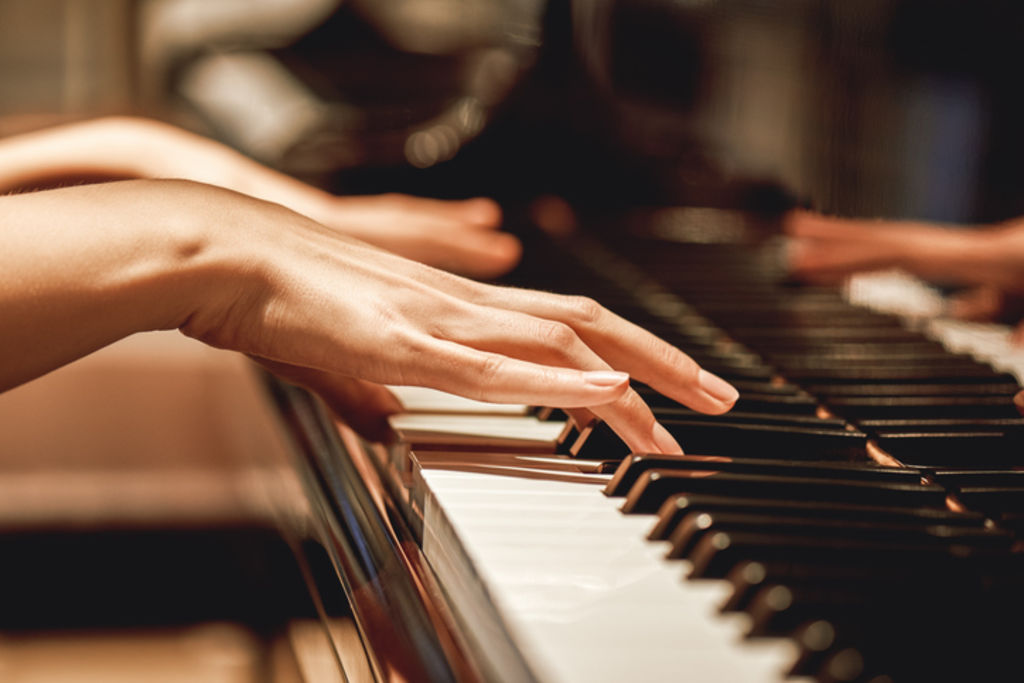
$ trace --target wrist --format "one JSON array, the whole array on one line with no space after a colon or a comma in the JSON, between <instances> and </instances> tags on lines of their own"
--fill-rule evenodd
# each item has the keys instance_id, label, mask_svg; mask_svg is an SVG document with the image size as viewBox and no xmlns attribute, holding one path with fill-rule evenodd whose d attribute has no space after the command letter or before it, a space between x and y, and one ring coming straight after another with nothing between
<instances>
[{"instance_id":1,"label":"wrist","mask_svg":"<svg viewBox=\"0 0 1024 683\"><path fill-rule=\"evenodd\" d=\"M217 225L231 217L217 203L203 201L207 188L191 183L171 181L127 181L0 197L0 213L3 217L5 250L0 251L0 307L4 312L4 334L0 336L0 356L20 359L18 363L0 367L0 389L13 386L136 332L179 327L199 310L225 310L232 295L228 283L238 284L237 271L230 271L235 258Z\"/></svg>"}]
</instances>

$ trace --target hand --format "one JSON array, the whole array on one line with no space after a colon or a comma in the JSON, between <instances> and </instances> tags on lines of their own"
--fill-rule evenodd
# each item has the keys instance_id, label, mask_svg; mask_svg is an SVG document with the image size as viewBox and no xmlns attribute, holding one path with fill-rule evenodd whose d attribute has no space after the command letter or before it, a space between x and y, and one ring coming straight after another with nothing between
<instances>
[{"instance_id":1,"label":"hand","mask_svg":"<svg viewBox=\"0 0 1024 683\"><path fill-rule=\"evenodd\" d=\"M214 346L241 351L282 374L317 391L343 413L360 404L395 409L388 395L368 384L421 385L481 400L593 410L636 451L680 452L680 448L628 384L629 374L698 411L718 413L728 410L737 398L736 390L678 350L587 299L499 287L459 277L395 255L334 231L286 208L224 189L185 181L127 181L0 197L0 329L0 388L15 386L136 331L174 328Z\"/></svg>"},{"instance_id":2,"label":"hand","mask_svg":"<svg viewBox=\"0 0 1024 683\"><path fill-rule=\"evenodd\" d=\"M350 196L335 197L311 217L344 233L416 261L468 276L489 279L510 271L520 259L522 248L518 238L499 230L501 223L501 210L495 202L484 197L452 202L400 194L385 194L373 196Z\"/></svg>"},{"instance_id":3,"label":"hand","mask_svg":"<svg viewBox=\"0 0 1024 683\"><path fill-rule=\"evenodd\" d=\"M177 178L217 185L288 207L330 227L409 258L473 277L490 278L505 273L517 264L522 249L517 238L500 231L501 211L493 201L482 198L460 201L445 201L395 194L361 197L338 197L262 165L223 144L158 121L131 117L108 117L51 128L0 140L0 191L50 185L68 178Z\"/></svg>"},{"instance_id":4,"label":"hand","mask_svg":"<svg viewBox=\"0 0 1024 683\"><path fill-rule=\"evenodd\" d=\"M1011 324L1022 319L1024 309L1024 219L1017 219L993 226L971 229L956 229L931 224L900 221L873 221L827 217L805 211L793 211L784 220L785 231L793 240L788 254L790 271L797 277L814 282L835 283L857 272L891 268L898 268L936 283L974 285L974 287L951 298L948 307L949 316L967 320L996 320ZM1024 345L1024 321L1015 330L1012 339L1015 344Z\"/></svg>"},{"instance_id":5,"label":"hand","mask_svg":"<svg viewBox=\"0 0 1024 683\"><path fill-rule=\"evenodd\" d=\"M335 386L335 377L355 377L378 384L426 386L480 400L586 408L607 421L634 451L681 452L677 444L627 383L629 374L698 411L716 413L727 411L737 399L736 389L701 368L685 354L587 299L499 287L469 280L416 263L338 234L286 209L200 185L174 186L179 205L200 208L204 215L231 217L216 223L212 249L225 255L229 263L212 271L219 282L207 288L179 325L184 333L216 346L242 351L279 370L285 364L309 386Z\"/></svg>"},{"instance_id":6,"label":"hand","mask_svg":"<svg viewBox=\"0 0 1024 683\"><path fill-rule=\"evenodd\" d=\"M784 220L784 231L793 239L788 257L790 270L797 277L816 282L836 282L856 272L893 268L899 268L933 282L991 286L1003 291L1024 293L1024 220L1020 219L984 228L958 229L920 222L841 219L799 210L790 213Z\"/></svg>"}]
</instances>

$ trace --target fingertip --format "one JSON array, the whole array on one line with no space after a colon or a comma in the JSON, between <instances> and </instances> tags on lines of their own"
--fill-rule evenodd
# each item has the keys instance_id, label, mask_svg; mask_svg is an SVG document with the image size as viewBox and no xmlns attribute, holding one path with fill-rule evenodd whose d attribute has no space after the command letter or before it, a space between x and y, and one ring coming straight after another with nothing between
<instances>
[{"instance_id":1,"label":"fingertip","mask_svg":"<svg viewBox=\"0 0 1024 683\"><path fill-rule=\"evenodd\" d=\"M781 253L782 264L788 273L798 273L805 269L809 247L808 243L804 240L798 238L794 238L787 241L782 248Z\"/></svg>"},{"instance_id":2,"label":"fingertip","mask_svg":"<svg viewBox=\"0 0 1024 683\"><path fill-rule=\"evenodd\" d=\"M794 208L783 215L782 220L782 228L785 233L793 235L799 235L801 228L814 223L821 219L821 215L804 208Z\"/></svg>"},{"instance_id":3,"label":"fingertip","mask_svg":"<svg viewBox=\"0 0 1024 683\"><path fill-rule=\"evenodd\" d=\"M491 278L501 276L513 269L520 261L523 249L521 242L514 236L507 233L493 233L476 243L472 251L467 250L466 255L456 269L472 277Z\"/></svg>"},{"instance_id":4,"label":"fingertip","mask_svg":"<svg viewBox=\"0 0 1024 683\"><path fill-rule=\"evenodd\" d=\"M475 224L485 226L496 226L500 224L502 220L502 211L500 205L492 199L484 197L478 197L462 201L462 206L465 219Z\"/></svg>"},{"instance_id":5,"label":"fingertip","mask_svg":"<svg viewBox=\"0 0 1024 683\"><path fill-rule=\"evenodd\" d=\"M662 424L655 422L651 435L652 440L657 447L659 453L674 455L683 455L684 451L677 441L671 434Z\"/></svg>"},{"instance_id":6,"label":"fingertip","mask_svg":"<svg viewBox=\"0 0 1024 683\"><path fill-rule=\"evenodd\" d=\"M701 368L698 373L698 384L705 395L711 402L713 408L718 408L715 414L727 412L734 406L739 396L739 391L732 385L725 380Z\"/></svg>"}]
</instances>

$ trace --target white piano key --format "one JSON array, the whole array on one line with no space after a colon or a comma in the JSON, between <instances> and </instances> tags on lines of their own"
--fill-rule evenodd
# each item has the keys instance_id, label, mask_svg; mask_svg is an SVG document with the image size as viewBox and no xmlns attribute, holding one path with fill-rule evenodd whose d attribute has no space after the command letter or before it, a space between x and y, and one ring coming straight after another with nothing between
<instances>
[{"instance_id":1,"label":"white piano key","mask_svg":"<svg viewBox=\"0 0 1024 683\"><path fill-rule=\"evenodd\" d=\"M507 415L478 415L401 413L390 417L390 424L397 434L405 441L412 443L473 444L496 448L516 444L544 446L549 445L554 446L565 427L565 423L557 421L542 421L529 416Z\"/></svg>"},{"instance_id":2,"label":"white piano key","mask_svg":"<svg viewBox=\"0 0 1024 683\"><path fill-rule=\"evenodd\" d=\"M507 404L483 402L424 387L392 385L388 387L401 403L405 411L413 413L445 413L495 415L527 415L530 407L522 404Z\"/></svg>"},{"instance_id":3,"label":"white piano key","mask_svg":"<svg viewBox=\"0 0 1024 683\"><path fill-rule=\"evenodd\" d=\"M556 682L683 679L697 681L779 681L795 657L794 649L783 641L744 642L735 622L716 613L727 592L723 581L683 581L685 563L664 560L665 544L645 541L654 518L622 515L619 501L605 497L596 486L460 472L426 470L421 473L430 491L424 520L432 535L447 527L458 539L471 566L447 571L471 572L482 585L528 662L544 681ZM451 563L450 553L425 542L428 559ZM450 582L467 584L465 575Z\"/></svg>"},{"instance_id":4,"label":"white piano key","mask_svg":"<svg viewBox=\"0 0 1024 683\"><path fill-rule=\"evenodd\" d=\"M915 277L898 270L853 275L844 286L844 294L850 302L875 310L900 315L921 326L921 330L953 352L969 353L980 361L989 363L999 370L1013 374L1019 382L1024 382L1024 348L1011 343L1011 328L1005 325L956 320L944 317L947 307L945 298L939 290Z\"/></svg>"}]
</instances>

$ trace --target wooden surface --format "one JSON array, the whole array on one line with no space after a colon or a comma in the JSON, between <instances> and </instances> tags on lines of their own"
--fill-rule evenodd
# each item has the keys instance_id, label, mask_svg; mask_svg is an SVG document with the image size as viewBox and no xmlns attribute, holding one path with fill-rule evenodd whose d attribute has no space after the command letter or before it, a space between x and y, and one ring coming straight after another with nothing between
<instances>
[{"instance_id":1,"label":"wooden surface","mask_svg":"<svg viewBox=\"0 0 1024 683\"><path fill-rule=\"evenodd\" d=\"M250 362L242 356L209 348L174 332L138 334L38 379L0 395L0 524L66 523L77 525L121 520L166 521L265 519L275 504L297 505L298 485L289 467L284 443Z\"/></svg>"}]
</instances>

